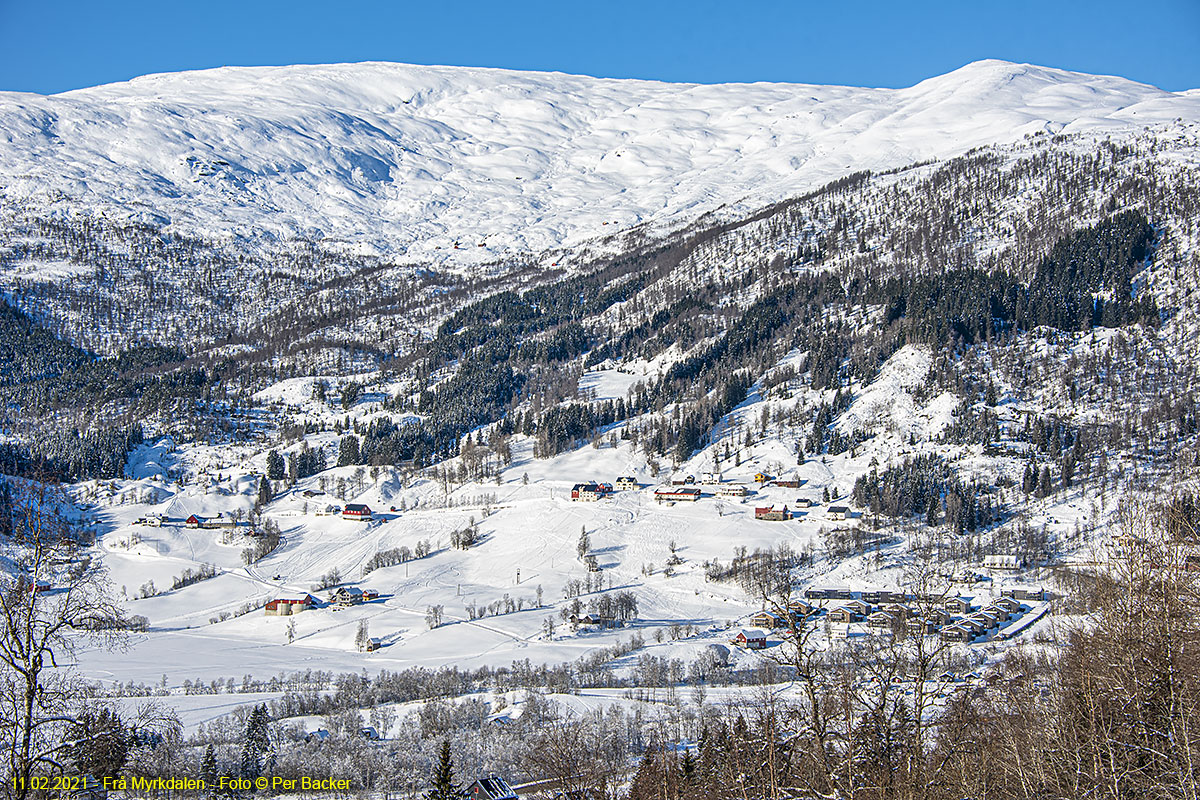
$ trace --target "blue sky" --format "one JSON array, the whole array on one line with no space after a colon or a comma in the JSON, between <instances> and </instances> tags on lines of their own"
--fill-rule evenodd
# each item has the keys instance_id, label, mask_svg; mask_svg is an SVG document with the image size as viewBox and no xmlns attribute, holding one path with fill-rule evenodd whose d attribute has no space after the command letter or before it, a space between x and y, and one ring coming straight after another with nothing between
<instances>
[{"instance_id":1,"label":"blue sky","mask_svg":"<svg viewBox=\"0 0 1200 800\"><path fill-rule=\"evenodd\" d=\"M222 66L378 60L561 71L608 77L632 77L691 82L776 81L902 87L982 58L1002 58L1088 72L1120 75L1173 90L1200 88L1200 0L1041 0L941 0L742 2L627 0L532 2L412 2L231 0L0 0L0 89L49 93L126 79L140 74Z\"/></svg>"}]
</instances>

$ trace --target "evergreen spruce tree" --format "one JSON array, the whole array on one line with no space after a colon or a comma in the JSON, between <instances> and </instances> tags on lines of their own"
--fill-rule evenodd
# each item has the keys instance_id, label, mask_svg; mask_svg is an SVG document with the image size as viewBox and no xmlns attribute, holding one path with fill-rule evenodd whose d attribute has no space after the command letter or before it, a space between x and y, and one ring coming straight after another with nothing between
<instances>
[{"instance_id":1,"label":"evergreen spruce tree","mask_svg":"<svg viewBox=\"0 0 1200 800\"><path fill-rule=\"evenodd\" d=\"M647 748L643 755L635 774L628 795L629 800L656 800L663 795L664 788L659 766L659 752L653 748Z\"/></svg>"},{"instance_id":2,"label":"evergreen spruce tree","mask_svg":"<svg viewBox=\"0 0 1200 800\"><path fill-rule=\"evenodd\" d=\"M1052 493L1053 489L1052 481L1049 466L1043 466L1037 485L1037 497L1044 498L1048 496Z\"/></svg>"},{"instance_id":3,"label":"evergreen spruce tree","mask_svg":"<svg viewBox=\"0 0 1200 800\"><path fill-rule=\"evenodd\" d=\"M1036 489L1036 475L1034 465L1030 464L1025 467L1022 483L1022 489L1026 494L1030 494Z\"/></svg>"},{"instance_id":4,"label":"evergreen spruce tree","mask_svg":"<svg viewBox=\"0 0 1200 800\"><path fill-rule=\"evenodd\" d=\"M134 741L131 729L126 727L119 716L105 707L96 712L87 711L76 720L75 741L70 750L76 768L80 774L93 776L98 778L116 776L125 764Z\"/></svg>"},{"instance_id":5,"label":"evergreen spruce tree","mask_svg":"<svg viewBox=\"0 0 1200 800\"><path fill-rule=\"evenodd\" d=\"M240 762L240 776L252 780L262 775L274 763L274 753L268 732L269 716L265 703L254 708L247 721Z\"/></svg>"},{"instance_id":6,"label":"evergreen spruce tree","mask_svg":"<svg viewBox=\"0 0 1200 800\"><path fill-rule=\"evenodd\" d=\"M998 399L996 387L994 383L989 382L988 386L985 393L985 404L990 407L996 406Z\"/></svg>"},{"instance_id":7,"label":"evergreen spruce tree","mask_svg":"<svg viewBox=\"0 0 1200 800\"><path fill-rule=\"evenodd\" d=\"M359 442L358 437L352 434L346 434L341 440L339 451L338 466L346 466L361 464Z\"/></svg>"},{"instance_id":8,"label":"evergreen spruce tree","mask_svg":"<svg viewBox=\"0 0 1200 800\"><path fill-rule=\"evenodd\" d=\"M931 493L926 511L925 520L926 524L931 527L937 526L938 522L940 509L939 498L935 495Z\"/></svg>"},{"instance_id":9,"label":"evergreen spruce tree","mask_svg":"<svg viewBox=\"0 0 1200 800\"><path fill-rule=\"evenodd\" d=\"M431 789L425 794L426 800L458 800L462 797L461 786L454 781L453 766L449 741L443 740L440 750L438 763L435 767Z\"/></svg>"},{"instance_id":10,"label":"evergreen spruce tree","mask_svg":"<svg viewBox=\"0 0 1200 800\"><path fill-rule=\"evenodd\" d=\"M685 748L681 764L681 770L685 781L690 782L696 770L696 760L690 748Z\"/></svg>"},{"instance_id":11,"label":"evergreen spruce tree","mask_svg":"<svg viewBox=\"0 0 1200 800\"><path fill-rule=\"evenodd\" d=\"M583 529L577 544L577 553L579 558L583 559L590 550L590 540L585 528Z\"/></svg>"},{"instance_id":12,"label":"evergreen spruce tree","mask_svg":"<svg viewBox=\"0 0 1200 800\"><path fill-rule=\"evenodd\" d=\"M271 501L272 495L269 481L264 477L260 479L258 491L257 503L259 507L264 506Z\"/></svg>"},{"instance_id":13,"label":"evergreen spruce tree","mask_svg":"<svg viewBox=\"0 0 1200 800\"><path fill-rule=\"evenodd\" d=\"M274 481L283 480L285 476L285 465L283 457L273 448L268 454L267 459L267 479Z\"/></svg>"},{"instance_id":14,"label":"evergreen spruce tree","mask_svg":"<svg viewBox=\"0 0 1200 800\"><path fill-rule=\"evenodd\" d=\"M198 777L205 784L204 796L211 799L216 797L219 779L215 752L212 743L207 746L202 760Z\"/></svg>"}]
</instances>

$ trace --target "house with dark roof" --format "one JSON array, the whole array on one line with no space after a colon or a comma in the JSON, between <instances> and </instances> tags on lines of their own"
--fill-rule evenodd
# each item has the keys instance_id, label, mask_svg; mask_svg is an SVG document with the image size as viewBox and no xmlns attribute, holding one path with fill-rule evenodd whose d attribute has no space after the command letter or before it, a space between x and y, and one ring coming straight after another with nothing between
<instances>
[{"instance_id":1,"label":"house with dark roof","mask_svg":"<svg viewBox=\"0 0 1200 800\"><path fill-rule=\"evenodd\" d=\"M350 606L359 604L363 602L363 591L357 587L349 586L344 586L338 588L329 594L329 601L332 603L342 607Z\"/></svg>"},{"instance_id":2,"label":"house with dark roof","mask_svg":"<svg viewBox=\"0 0 1200 800\"><path fill-rule=\"evenodd\" d=\"M468 800L518 800L518 796L505 780L493 774L488 776L479 778L467 787L465 794Z\"/></svg>"},{"instance_id":3,"label":"house with dark roof","mask_svg":"<svg viewBox=\"0 0 1200 800\"><path fill-rule=\"evenodd\" d=\"M663 486L655 490L655 498L657 502L668 501L696 501L700 499L701 495L701 489L692 486L678 487L667 487Z\"/></svg>"},{"instance_id":4,"label":"house with dark roof","mask_svg":"<svg viewBox=\"0 0 1200 800\"><path fill-rule=\"evenodd\" d=\"M372 516L372 512L368 505L356 503L349 503L344 507L341 518L346 519L360 521L369 521Z\"/></svg>"}]
</instances>

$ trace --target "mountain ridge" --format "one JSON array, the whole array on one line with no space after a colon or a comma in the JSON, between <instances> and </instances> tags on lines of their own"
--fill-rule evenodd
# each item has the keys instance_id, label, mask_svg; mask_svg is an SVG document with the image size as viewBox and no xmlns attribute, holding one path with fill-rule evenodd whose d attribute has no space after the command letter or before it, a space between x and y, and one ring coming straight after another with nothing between
<instances>
[{"instance_id":1,"label":"mountain ridge","mask_svg":"<svg viewBox=\"0 0 1200 800\"><path fill-rule=\"evenodd\" d=\"M58 215L95 214L219 237L310 238L413 262L464 268L573 248L639 226L671 227L723 208L743 210L810 189L856 170L894 168L917 161L950 157L984 144L1015 140L1035 131L1123 132L1178 118L1200 122L1200 95L1167 91L1125 80L988 59L900 90L788 84L681 84L470 67L429 67L382 63L229 68L155 75L53 95L0 93L0 194L24 213Z\"/></svg>"}]
</instances>

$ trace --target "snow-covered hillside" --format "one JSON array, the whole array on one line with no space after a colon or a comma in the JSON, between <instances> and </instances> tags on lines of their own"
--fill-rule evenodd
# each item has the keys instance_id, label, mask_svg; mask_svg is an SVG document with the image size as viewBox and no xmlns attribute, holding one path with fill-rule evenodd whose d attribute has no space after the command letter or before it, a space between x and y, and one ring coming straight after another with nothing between
<instances>
[{"instance_id":1,"label":"snow-covered hillside","mask_svg":"<svg viewBox=\"0 0 1200 800\"><path fill-rule=\"evenodd\" d=\"M1172 93L1126 80L995 61L981 61L902 90L776 84L686 85L485 69L368 64L221 69L154 76L52 96L0 93L0 197L31 212L132 219L208 236L269 234L350 244L414 261L466 265L571 246L644 223L667 227L724 207L755 208L862 169L879 170L962 153L975 146L1016 140L1034 131L1130 132L1158 122L1200 121L1200 94Z\"/></svg>"}]
</instances>

